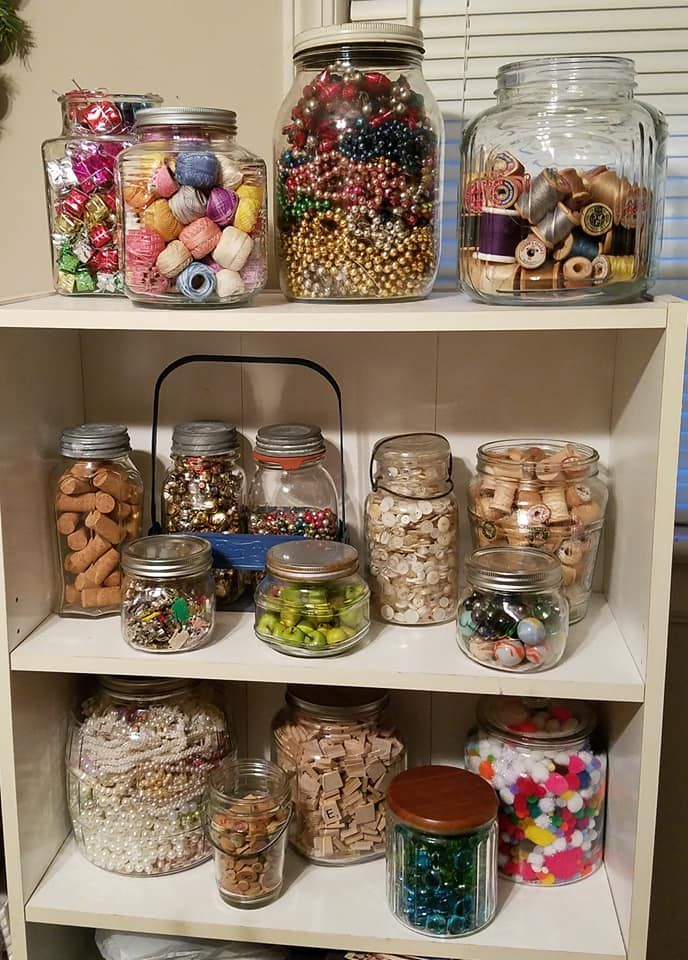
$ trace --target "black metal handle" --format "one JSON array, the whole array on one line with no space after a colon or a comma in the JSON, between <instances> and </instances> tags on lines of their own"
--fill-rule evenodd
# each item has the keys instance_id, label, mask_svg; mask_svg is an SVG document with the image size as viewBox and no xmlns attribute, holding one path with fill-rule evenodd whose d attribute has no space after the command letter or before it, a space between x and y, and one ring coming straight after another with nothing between
<instances>
[{"instance_id":1,"label":"black metal handle","mask_svg":"<svg viewBox=\"0 0 688 960\"><path fill-rule=\"evenodd\" d=\"M290 366L303 366L317 373L330 384L336 396L339 422L340 489L341 493L341 515L340 538L346 528L345 485L343 439L343 418L341 389L335 378L327 369L316 362L305 358L283 357L268 357L204 354L195 354L181 357L167 365L160 373L155 383L152 416L151 463L151 495L150 499L151 513L151 534L161 533L161 526L157 519L156 472L157 437L161 388L168 376L180 367L195 363L272 364Z\"/></svg>"}]
</instances>

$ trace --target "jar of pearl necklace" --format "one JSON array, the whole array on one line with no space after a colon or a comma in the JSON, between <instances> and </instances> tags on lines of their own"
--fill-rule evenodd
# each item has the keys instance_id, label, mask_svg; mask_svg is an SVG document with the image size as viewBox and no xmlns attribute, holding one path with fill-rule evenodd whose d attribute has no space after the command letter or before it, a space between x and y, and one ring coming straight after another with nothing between
<instances>
[{"instance_id":1,"label":"jar of pearl necklace","mask_svg":"<svg viewBox=\"0 0 688 960\"><path fill-rule=\"evenodd\" d=\"M369 580L375 612L381 620L402 624L419 625L450 621L456 617L458 601L457 555L458 549L458 510L451 477L451 452L447 438L431 432L388 437L378 442L372 453L370 468L372 491L367 497L365 509L365 534L367 543Z\"/></svg>"},{"instance_id":2,"label":"jar of pearl necklace","mask_svg":"<svg viewBox=\"0 0 688 960\"><path fill-rule=\"evenodd\" d=\"M189 680L116 677L101 677L95 694L85 701L70 723L66 755L68 803L77 845L87 860L110 872L138 876L162 875L188 869L208 859L212 850L205 836L205 794L209 774L226 756L237 757L224 709L215 703L212 692Z\"/></svg>"}]
</instances>

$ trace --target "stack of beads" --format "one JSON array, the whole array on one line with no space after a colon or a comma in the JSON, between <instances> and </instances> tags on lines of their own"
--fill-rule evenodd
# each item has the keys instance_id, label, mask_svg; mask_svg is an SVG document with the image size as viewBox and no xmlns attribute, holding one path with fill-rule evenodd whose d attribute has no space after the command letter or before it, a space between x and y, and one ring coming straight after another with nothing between
<instances>
[{"instance_id":1,"label":"stack of beads","mask_svg":"<svg viewBox=\"0 0 688 960\"><path fill-rule=\"evenodd\" d=\"M412 88L403 73L394 80L382 72L364 73L337 60L306 84L283 132L286 142L277 159L277 210L285 294L298 299L422 298L430 291L437 268L438 225L435 220L437 192L436 172L439 165L439 145L421 95Z\"/></svg>"},{"instance_id":2,"label":"stack of beads","mask_svg":"<svg viewBox=\"0 0 688 960\"><path fill-rule=\"evenodd\" d=\"M486 779L497 792L500 800L498 865L501 874L514 881L542 885L563 884L585 878L602 863L606 767L605 754L592 748L590 737L595 724L594 716L586 704L563 701L538 701L513 698L486 698L478 707L479 727L469 735L466 747L466 767Z\"/></svg>"},{"instance_id":3,"label":"stack of beads","mask_svg":"<svg viewBox=\"0 0 688 960\"><path fill-rule=\"evenodd\" d=\"M249 515L248 528L249 533L304 536L310 539L329 540L337 539L338 531L338 517L330 508L295 508L281 508L253 509Z\"/></svg>"},{"instance_id":4,"label":"stack of beads","mask_svg":"<svg viewBox=\"0 0 688 960\"><path fill-rule=\"evenodd\" d=\"M466 171L463 187L461 264L464 281L478 293L491 294L585 288L632 280L646 267L637 254L636 227L643 224L649 197L638 185L603 165L589 170L549 167L530 174L518 158L506 150L495 149L488 155L485 170Z\"/></svg>"},{"instance_id":5,"label":"stack of beads","mask_svg":"<svg viewBox=\"0 0 688 960\"><path fill-rule=\"evenodd\" d=\"M121 294L123 290L119 252L117 200L114 184L116 159L119 153L133 142L131 131L137 110L160 100L156 97L135 98L108 94L104 91L74 90L62 96L65 132L70 136L46 142L43 147L56 290L62 294Z\"/></svg>"}]
</instances>

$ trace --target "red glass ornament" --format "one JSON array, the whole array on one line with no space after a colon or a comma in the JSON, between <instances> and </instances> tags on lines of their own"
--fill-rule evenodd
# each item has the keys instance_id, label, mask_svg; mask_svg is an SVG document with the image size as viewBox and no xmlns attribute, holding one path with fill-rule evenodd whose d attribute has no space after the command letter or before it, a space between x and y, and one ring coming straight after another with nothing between
<instances>
[{"instance_id":1,"label":"red glass ornament","mask_svg":"<svg viewBox=\"0 0 688 960\"><path fill-rule=\"evenodd\" d=\"M323 102L327 103L331 101L337 101L341 95L343 84L340 82L323 83L318 89L318 98Z\"/></svg>"},{"instance_id":2,"label":"red glass ornament","mask_svg":"<svg viewBox=\"0 0 688 960\"><path fill-rule=\"evenodd\" d=\"M383 113L375 115L370 121L370 127L376 128L380 126L387 121L391 119L394 115L392 110L388 110Z\"/></svg>"},{"instance_id":3,"label":"red glass ornament","mask_svg":"<svg viewBox=\"0 0 688 960\"><path fill-rule=\"evenodd\" d=\"M315 89L315 94L319 95L321 88L331 82L331 75L329 70L325 69L313 80L313 86Z\"/></svg>"},{"instance_id":4,"label":"red glass ornament","mask_svg":"<svg viewBox=\"0 0 688 960\"><path fill-rule=\"evenodd\" d=\"M292 132L290 137L291 141L295 146L300 148L304 146L306 141L306 134L304 130L296 128L293 128Z\"/></svg>"},{"instance_id":5,"label":"red glass ornament","mask_svg":"<svg viewBox=\"0 0 688 960\"><path fill-rule=\"evenodd\" d=\"M378 72L372 72L364 75L363 82L363 88L372 96L378 98L382 98L390 93L392 85L392 81L385 74Z\"/></svg>"},{"instance_id":6,"label":"red glass ornament","mask_svg":"<svg viewBox=\"0 0 688 960\"><path fill-rule=\"evenodd\" d=\"M352 101L356 99L358 92L358 87L353 84L349 83L347 84L343 84L341 92L342 99Z\"/></svg>"}]
</instances>

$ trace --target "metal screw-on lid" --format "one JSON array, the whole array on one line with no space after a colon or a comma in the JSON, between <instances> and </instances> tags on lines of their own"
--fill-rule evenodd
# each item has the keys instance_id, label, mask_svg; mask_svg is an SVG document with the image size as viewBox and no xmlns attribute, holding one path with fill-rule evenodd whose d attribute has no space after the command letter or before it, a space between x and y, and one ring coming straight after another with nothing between
<instances>
[{"instance_id":1,"label":"metal screw-on lid","mask_svg":"<svg viewBox=\"0 0 688 960\"><path fill-rule=\"evenodd\" d=\"M505 547L488 547L477 550L466 560L466 578L471 585L482 589L509 592L536 592L543 589L560 587L562 580L561 564L553 557L536 548Z\"/></svg>"},{"instance_id":2,"label":"metal screw-on lid","mask_svg":"<svg viewBox=\"0 0 688 960\"><path fill-rule=\"evenodd\" d=\"M306 30L296 36L293 51L294 57L309 51L325 47L336 47L342 45L381 43L409 48L424 53L423 33L418 28L403 24L381 21L358 21L339 25L334 25Z\"/></svg>"},{"instance_id":3,"label":"metal screw-on lid","mask_svg":"<svg viewBox=\"0 0 688 960\"><path fill-rule=\"evenodd\" d=\"M494 697L482 697L477 706L478 723L490 732L520 742L528 743L539 742L547 744L583 740L590 736L596 726L596 714L592 707L584 701L563 700L544 698Z\"/></svg>"},{"instance_id":4,"label":"metal screw-on lid","mask_svg":"<svg viewBox=\"0 0 688 960\"><path fill-rule=\"evenodd\" d=\"M227 423L219 421L194 421L178 424L174 427L171 450L172 456L217 456L237 449L239 445L239 440L236 427Z\"/></svg>"},{"instance_id":5,"label":"metal screw-on lid","mask_svg":"<svg viewBox=\"0 0 688 960\"><path fill-rule=\"evenodd\" d=\"M126 427L119 424L97 423L90 423L68 428L63 431L60 440L60 450L63 456L79 459L111 459L125 455L131 450L130 438Z\"/></svg>"},{"instance_id":6,"label":"metal screw-on lid","mask_svg":"<svg viewBox=\"0 0 688 960\"><path fill-rule=\"evenodd\" d=\"M153 107L139 111L136 117L135 129L150 126L162 126L166 125L185 126L213 126L225 128L232 133L237 133L236 114L233 110L204 107L168 106L170 107Z\"/></svg>"},{"instance_id":7,"label":"metal screw-on lid","mask_svg":"<svg viewBox=\"0 0 688 960\"><path fill-rule=\"evenodd\" d=\"M277 577L292 581L324 581L340 579L356 573L359 565L358 552L353 546L336 541L312 540L295 540L275 545L268 550L266 556L266 567L269 573Z\"/></svg>"},{"instance_id":8,"label":"metal screw-on lid","mask_svg":"<svg viewBox=\"0 0 688 960\"><path fill-rule=\"evenodd\" d=\"M274 424L259 428L256 437L254 453L260 456L273 457L277 459L309 456L313 456L325 453L325 446L321 430L318 426L301 424Z\"/></svg>"},{"instance_id":9,"label":"metal screw-on lid","mask_svg":"<svg viewBox=\"0 0 688 960\"><path fill-rule=\"evenodd\" d=\"M352 716L358 718L382 711L389 704L389 691L376 688L327 687L302 684L290 684L287 688L285 698L288 704L307 713L315 715L325 720L341 720Z\"/></svg>"},{"instance_id":10,"label":"metal screw-on lid","mask_svg":"<svg viewBox=\"0 0 688 960\"><path fill-rule=\"evenodd\" d=\"M123 572L127 575L153 579L173 579L204 574L212 568L212 553L210 543L203 538L184 535L158 535L136 539L124 545L121 558Z\"/></svg>"}]
</instances>

